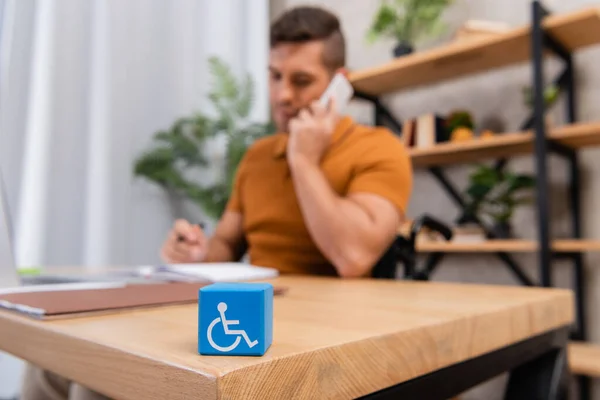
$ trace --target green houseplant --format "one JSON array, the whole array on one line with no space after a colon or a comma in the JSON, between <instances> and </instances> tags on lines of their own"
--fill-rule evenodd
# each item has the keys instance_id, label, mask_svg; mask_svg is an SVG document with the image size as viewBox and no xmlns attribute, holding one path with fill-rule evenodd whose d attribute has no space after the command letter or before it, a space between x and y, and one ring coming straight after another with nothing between
<instances>
[{"instance_id":1,"label":"green houseplant","mask_svg":"<svg viewBox=\"0 0 600 400\"><path fill-rule=\"evenodd\" d=\"M544 106L547 112L544 116L544 121L547 127L551 127L553 124L553 115L549 112L551 107L555 104L558 99L560 95L560 88L555 84L551 84L543 88L543 98ZM534 94L531 86L525 86L522 90L524 104L530 112L533 112L534 106Z\"/></svg>"},{"instance_id":2,"label":"green houseplant","mask_svg":"<svg viewBox=\"0 0 600 400\"><path fill-rule=\"evenodd\" d=\"M560 89L556 84L551 84L545 87L543 91L544 103L546 107L552 106L558 98L560 94ZM532 88L529 86L525 86L522 90L524 101L524 103L528 109L532 110L534 106L534 97Z\"/></svg>"},{"instance_id":3,"label":"green houseplant","mask_svg":"<svg viewBox=\"0 0 600 400\"><path fill-rule=\"evenodd\" d=\"M450 113L445 119L445 124L446 134L450 137L453 131L458 128L466 128L470 130L474 130L475 126L472 114L465 110L457 110Z\"/></svg>"},{"instance_id":4,"label":"green houseplant","mask_svg":"<svg viewBox=\"0 0 600 400\"><path fill-rule=\"evenodd\" d=\"M451 4L453 0L382 0L379 8L373 19L366 38L371 42L383 37L393 38L397 43L394 49L394 56L398 57L413 52L415 43L423 37L440 33L444 27L440 20L443 11Z\"/></svg>"},{"instance_id":5,"label":"green houseplant","mask_svg":"<svg viewBox=\"0 0 600 400\"><path fill-rule=\"evenodd\" d=\"M247 74L242 80L236 79L229 67L220 59L213 57L208 60L213 83L208 96L213 109L211 116L201 113L177 119L168 129L157 132L153 137L152 146L135 160L133 176L145 178L170 192L192 200L211 218L218 219L224 210L230 194L238 165L246 151L253 141L274 131L272 123L263 124L249 122L249 116L253 104L254 86L252 78ZM220 163L211 162L205 153L206 141L223 135L226 143L224 160ZM219 174L215 181L210 184L201 184L192 177L207 167L217 167Z\"/></svg>"},{"instance_id":6,"label":"green houseplant","mask_svg":"<svg viewBox=\"0 0 600 400\"><path fill-rule=\"evenodd\" d=\"M500 171L493 167L481 165L470 174L469 185L466 190L466 194L470 201L467 214L471 216L481 214L491 217L494 222L494 233L496 237L506 238L511 236L511 227L510 222L516 208L521 205L531 203L530 190L535 187L535 178L531 175L514 173L506 171Z\"/></svg>"}]
</instances>

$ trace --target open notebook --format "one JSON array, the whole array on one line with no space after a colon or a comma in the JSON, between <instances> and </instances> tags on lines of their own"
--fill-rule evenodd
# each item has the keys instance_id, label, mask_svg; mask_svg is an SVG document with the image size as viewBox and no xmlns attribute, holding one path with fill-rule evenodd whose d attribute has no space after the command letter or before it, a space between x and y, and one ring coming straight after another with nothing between
<instances>
[{"instance_id":1,"label":"open notebook","mask_svg":"<svg viewBox=\"0 0 600 400\"><path fill-rule=\"evenodd\" d=\"M277 269L258 267L241 263L210 263L200 264L171 265L154 267L141 267L135 270L134 274L141 275L149 278L147 283L135 283L129 284L121 282L113 287L62 289L48 289L0 292L0 309L6 309L40 319L51 319L110 312L116 312L120 310L144 307L181 304L197 302L199 289L204 286L216 282L260 281L278 276ZM281 294L285 289L274 288L275 294Z\"/></svg>"},{"instance_id":2,"label":"open notebook","mask_svg":"<svg viewBox=\"0 0 600 400\"><path fill-rule=\"evenodd\" d=\"M113 313L125 310L159 306L196 303L198 299L198 292L200 288L207 285L206 283L180 283L171 283L134 284L121 287L89 290L79 290L47 291L19 293L13 293L0 295L0 308L12 311L38 319L52 319L79 316L94 315L101 313ZM279 287L274 287L274 295L285 293L285 288Z\"/></svg>"},{"instance_id":3,"label":"open notebook","mask_svg":"<svg viewBox=\"0 0 600 400\"><path fill-rule=\"evenodd\" d=\"M189 282L230 282L260 280L273 278L278 276L278 269L255 266L243 263L231 263L211 263L189 264L174 264L159 266L140 267L137 271L140 275L150 278L162 280Z\"/></svg>"}]
</instances>

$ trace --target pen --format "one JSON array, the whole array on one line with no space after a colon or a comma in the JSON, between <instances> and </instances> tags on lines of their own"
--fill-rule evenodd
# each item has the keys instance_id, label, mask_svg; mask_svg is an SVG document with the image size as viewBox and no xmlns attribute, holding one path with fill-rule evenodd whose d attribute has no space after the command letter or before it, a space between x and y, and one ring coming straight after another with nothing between
<instances>
[{"instance_id":1,"label":"pen","mask_svg":"<svg viewBox=\"0 0 600 400\"><path fill-rule=\"evenodd\" d=\"M185 240L184 236L180 235L178 235L177 239L180 243L181 242ZM205 224L203 222L199 222L197 225L202 229L206 228L205 227Z\"/></svg>"}]
</instances>

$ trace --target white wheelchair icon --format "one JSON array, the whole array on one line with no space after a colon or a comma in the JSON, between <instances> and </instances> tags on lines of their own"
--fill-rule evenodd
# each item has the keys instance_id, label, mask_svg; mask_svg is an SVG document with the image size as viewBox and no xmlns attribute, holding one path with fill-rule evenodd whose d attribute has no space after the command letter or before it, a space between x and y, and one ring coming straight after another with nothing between
<instances>
[{"instance_id":1,"label":"white wheelchair icon","mask_svg":"<svg viewBox=\"0 0 600 400\"><path fill-rule=\"evenodd\" d=\"M239 320L227 320L225 316L225 312L228 306L225 302L220 302L217 307L220 315L212 321L207 330L207 337L210 344L216 350L223 352L228 352L233 350L240 344L242 336L250 348L251 348L258 344L258 340L250 341L250 340L247 334L244 330L229 330L229 325L239 325ZM212 330L220 321L223 325L225 335L236 336L234 343L226 347L221 347L215 343L212 337Z\"/></svg>"}]
</instances>

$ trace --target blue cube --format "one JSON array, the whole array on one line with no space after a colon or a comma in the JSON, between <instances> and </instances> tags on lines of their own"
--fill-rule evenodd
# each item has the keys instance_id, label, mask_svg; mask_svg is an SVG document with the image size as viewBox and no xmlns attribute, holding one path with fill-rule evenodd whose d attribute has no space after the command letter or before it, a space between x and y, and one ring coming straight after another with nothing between
<instances>
[{"instance_id":1,"label":"blue cube","mask_svg":"<svg viewBox=\"0 0 600 400\"><path fill-rule=\"evenodd\" d=\"M216 283L201 288L199 292L198 341L198 352L203 355L261 356L265 354L272 342L273 318L273 285L266 283Z\"/></svg>"}]
</instances>

